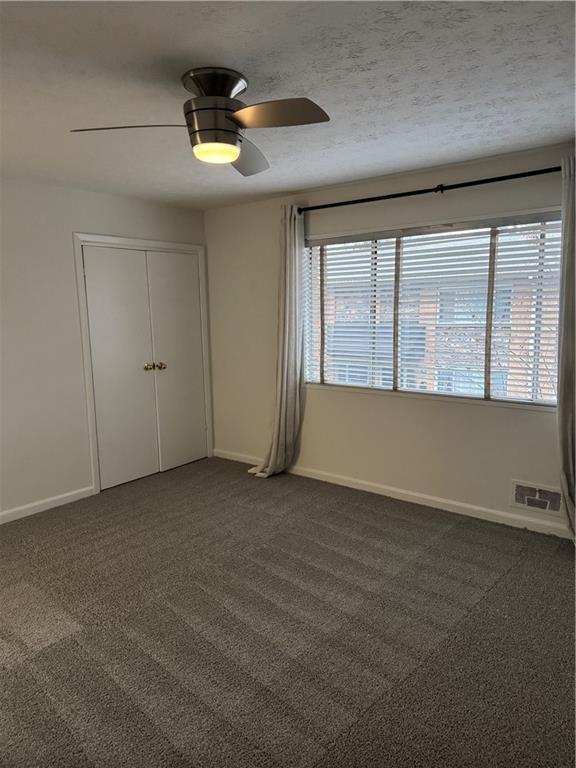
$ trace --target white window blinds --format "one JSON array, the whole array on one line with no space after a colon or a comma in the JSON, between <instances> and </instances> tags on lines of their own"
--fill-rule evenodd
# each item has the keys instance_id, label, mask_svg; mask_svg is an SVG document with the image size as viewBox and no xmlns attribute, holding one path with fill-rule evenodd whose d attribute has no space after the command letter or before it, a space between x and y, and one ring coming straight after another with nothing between
<instances>
[{"instance_id":1,"label":"white window blinds","mask_svg":"<svg viewBox=\"0 0 576 768\"><path fill-rule=\"evenodd\" d=\"M329 245L322 248L323 274L324 362L323 368L324 382L391 388L393 364L392 355L395 240L376 240L345 245Z\"/></svg>"},{"instance_id":2,"label":"white window blinds","mask_svg":"<svg viewBox=\"0 0 576 768\"><path fill-rule=\"evenodd\" d=\"M498 230L494 282L490 376L490 390L492 398L549 402L556 402L561 231L560 222L502 227Z\"/></svg>"},{"instance_id":3,"label":"white window blinds","mask_svg":"<svg viewBox=\"0 0 576 768\"><path fill-rule=\"evenodd\" d=\"M399 318L399 389L479 396L483 396L486 315L490 246L490 229L482 229L473 231L436 233L405 237L402 241L398 310Z\"/></svg>"},{"instance_id":4,"label":"white window blinds","mask_svg":"<svg viewBox=\"0 0 576 768\"><path fill-rule=\"evenodd\" d=\"M560 221L549 221L418 233L355 242L317 245L307 248L305 276L305 368L307 381L324 383L488 398L553 403L556 398L556 361L559 297Z\"/></svg>"}]
</instances>

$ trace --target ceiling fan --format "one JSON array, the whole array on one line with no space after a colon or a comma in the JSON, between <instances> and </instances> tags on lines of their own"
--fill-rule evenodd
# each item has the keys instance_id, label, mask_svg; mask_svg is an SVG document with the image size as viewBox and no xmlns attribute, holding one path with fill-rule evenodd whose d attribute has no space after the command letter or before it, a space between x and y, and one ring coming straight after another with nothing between
<instances>
[{"instance_id":1,"label":"ceiling fan","mask_svg":"<svg viewBox=\"0 0 576 768\"><path fill-rule=\"evenodd\" d=\"M244 136L245 129L293 126L330 121L329 117L323 109L307 98L293 98L268 101L251 105L245 104L236 97L247 89L249 81L240 73L231 69L215 67L189 69L181 78L184 86L194 97L184 103L185 124L128 125L73 129L73 133L161 127L187 127L194 155L198 160L213 164L230 164L245 177L262 172L270 166L261 151Z\"/></svg>"}]
</instances>

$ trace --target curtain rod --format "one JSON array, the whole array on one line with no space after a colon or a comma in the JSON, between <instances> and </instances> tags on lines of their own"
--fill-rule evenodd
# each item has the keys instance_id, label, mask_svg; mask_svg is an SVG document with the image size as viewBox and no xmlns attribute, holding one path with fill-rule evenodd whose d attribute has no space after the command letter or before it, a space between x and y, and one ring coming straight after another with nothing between
<instances>
[{"instance_id":1,"label":"curtain rod","mask_svg":"<svg viewBox=\"0 0 576 768\"><path fill-rule=\"evenodd\" d=\"M298 213L302 213L333 208L374 202L433 193L443 193L447 191L493 183L553 173L561 172L561 166L555 166L546 168L481 179L445 185L441 183L434 187L424 188L409 191L376 196L330 203L307 206L298 208Z\"/></svg>"}]
</instances>

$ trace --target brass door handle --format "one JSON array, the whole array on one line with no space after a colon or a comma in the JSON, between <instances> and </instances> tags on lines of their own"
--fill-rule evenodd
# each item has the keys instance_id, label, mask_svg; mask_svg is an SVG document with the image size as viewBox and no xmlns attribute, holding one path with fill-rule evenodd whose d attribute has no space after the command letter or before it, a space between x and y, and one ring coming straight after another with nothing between
<instances>
[{"instance_id":1,"label":"brass door handle","mask_svg":"<svg viewBox=\"0 0 576 768\"><path fill-rule=\"evenodd\" d=\"M155 363L153 362L149 363L145 363L143 367L145 371L154 370L156 367Z\"/></svg>"},{"instance_id":2,"label":"brass door handle","mask_svg":"<svg viewBox=\"0 0 576 768\"><path fill-rule=\"evenodd\" d=\"M156 368L159 370L164 370L167 368L167 364L163 362L159 362L156 364Z\"/></svg>"}]
</instances>

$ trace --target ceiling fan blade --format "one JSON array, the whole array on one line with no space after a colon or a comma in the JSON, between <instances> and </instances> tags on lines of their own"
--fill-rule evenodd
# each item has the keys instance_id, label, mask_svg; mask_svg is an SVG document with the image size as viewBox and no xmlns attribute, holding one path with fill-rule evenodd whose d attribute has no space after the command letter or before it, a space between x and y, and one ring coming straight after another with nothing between
<instances>
[{"instance_id":1,"label":"ceiling fan blade","mask_svg":"<svg viewBox=\"0 0 576 768\"><path fill-rule=\"evenodd\" d=\"M232 164L235 169L244 176L251 176L266 170L269 168L269 164L265 157L257 147L250 141L244 137L242 141L240 157Z\"/></svg>"},{"instance_id":2,"label":"ceiling fan blade","mask_svg":"<svg viewBox=\"0 0 576 768\"><path fill-rule=\"evenodd\" d=\"M243 128L258 128L292 126L316 123L329 121L329 116L322 108L307 98L291 98L264 102L244 107L232 113L229 117Z\"/></svg>"},{"instance_id":3,"label":"ceiling fan blade","mask_svg":"<svg viewBox=\"0 0 576 768\"><path fill-rule=\"evenodd\" d=\"M69 132L93 132L115 130L133 129L150 128L158 128L171 127L186 128L186 124L152 124L148 125L133 125L113 126L89 128L73 129Z\"/></svg>"}]
</instances>

